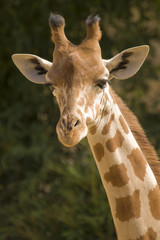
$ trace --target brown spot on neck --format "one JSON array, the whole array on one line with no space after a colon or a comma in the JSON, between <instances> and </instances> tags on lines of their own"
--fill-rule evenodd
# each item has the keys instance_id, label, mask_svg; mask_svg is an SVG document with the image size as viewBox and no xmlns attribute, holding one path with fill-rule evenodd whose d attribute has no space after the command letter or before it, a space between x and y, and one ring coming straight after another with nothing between
<instances>
[{"instance_id":1,"label":"brown spot on neck","mask_svg":"<svg viewBox=\"0 0 160 240\"><path fill-rule=\"evenodd\" d=\"M102 131L102 135L105 135L109 133L112 122L114 119L114 114L112 114L108 123L106 123Z\"/></svg>"},{"instance_id":2,"label":"brown spot on neck","mask_svg":"<svg viewBox=\"0 0 160 240\"><path fill-rule=\"evenodd\" d=\"M129 196L121 198L116 199L116 218L118 218L121 222L128 221L132 218L139 218L140 216L141 205L140 202L140 196L139 190L137 190L130 196Z\"/></svg>"},{"instance_id":3,"label":"brown spot on neck","mask_svg":"<svg viewBox=\"0 0 160 240\"><path fill-rule=\"evenodd\" d=\"M148 195L150 208L152 215L156 220L160 220L160 190L158 186L158 184L154 189L150 191Z\"/></svg>"},{"instance_id":4,"label":"brown spot on neck","mask_svg":"<svg viewBox=\"0 0 160 240\"><path fill-rule=\"evenodd\" d=\"M114 137L109 139L106 143L106 145L107 149L111 152L114 152L117 148L122 146L124 139L124 138L119 130L118 129Z\"/></svg>"},{"instance_id":5,"label":"brown spot on neck","mask_svg":"<svg viewBox=\"0 0 160 240\"><path fill-rule=\"evenodd\" d=\"M147 232L142 236L141 236L138 238L134 239L135 240L157 240L157 234L153 229L151 226L150 228L148 228ZM132 240L133 240L133 239L129 239Z\"/></svg>"},{"instance_id":6,"label":"brown spot on neck","mask_svg":"<svg viewBox=\"0 0 160 240\"><path fill-rule=\"evenodd\" d=\"M101 161L103 156L104 156L104 148L102 144L101 143L97 143L97 144L93 146L93 150L96 158L99 162Z\"/></svg>"},{"instance_id":7,"label":"brown spot on neck","mask_svg":"<svg viewBox=\"0 0 160 240\"><path fill-rule=\"evenodd\" d=\"M129 180L127 173L127 170L124 164L123 163L121 164L112 166L109 170L109 172L105 173L104 178L106 181L107 182L111 182L111 184L115 187L121 187L127 184Z\"/></svg>"},{"instance_id":8,"label":"brown spot on neck","mask_svg":"<svg viewBox=\"0 0 160 240\"><path fill-rule=\"evenodd\" d=\"M124 132L127 134L129 133L129 130L127 125L122 115L119 116L119 121Z\"/></svg>"},{"instance_id":9,"label":"brown spot on neck","mask_svg":"<svg viewBox=\"0 0 160 240\"><path fill-rule=\"evenodd\" d=\"M135 149L133 149L131 154L127 156L131 163L135 174L140 180L144 181L144 179L146 171L147 162L141 151L137 148Z\"/></svg>"},{"instance_id":10,"label":"brown spot on neck","mask_svg":"<svg viewBox=\"0 0 160 240\"><path fill-rule=\"evenodd\" d=\"M89 130L91 135L94 135L95 134L97 130L97 126L95 125L91 127L90 128Z\"/></svg>"}]
</instances>

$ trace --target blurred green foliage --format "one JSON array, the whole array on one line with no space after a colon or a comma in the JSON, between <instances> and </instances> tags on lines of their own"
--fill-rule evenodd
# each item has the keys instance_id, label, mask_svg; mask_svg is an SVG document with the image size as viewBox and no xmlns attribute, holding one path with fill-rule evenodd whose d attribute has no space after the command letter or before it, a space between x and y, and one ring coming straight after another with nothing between
<instances>
[{"instance_id":1,"label":"blurred green foliage","mask_svg":"<svg viewBox=\"0 0 160 240\"><path fill-rule=\"evenodd\" d=\"M115 240L116 236L108 203L100 178L86 141L84 139L82 147L67 149L58 142L55 130L56 123L58 119L58 109L49 91L46 87L34 85L25 79L12 63L11 58L12 53L33 53L51 61L54 47L50 40L50 31L48 25L49 12L58 12L66 18L66 36L77 45L85 37L85 26L84 21L90 13L100 14L103 36L101 42L103 58L109 58L126 48L148 43L151 48L150 54L142 69L131 80L121 81L113 80L112 85L123 98L139 118L153 144L160 154L160 80L160 31L159 24L160 0L146 0L89 0L85 1L77 0L30 0L26 1L22 0L1 0L0 17L0 67L1 71L0 84L0 240L83 240L102 240L106 239Z\"/></svg>"}]
</instances>

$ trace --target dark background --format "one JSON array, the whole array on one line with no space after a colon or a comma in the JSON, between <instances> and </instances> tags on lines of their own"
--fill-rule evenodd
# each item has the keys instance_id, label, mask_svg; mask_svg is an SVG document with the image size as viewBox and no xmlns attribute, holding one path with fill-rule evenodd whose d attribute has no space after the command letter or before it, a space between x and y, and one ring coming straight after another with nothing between
<instances>
[{"instance_id":1,"label":"dark background","mask_svg":"<svg viewBox=\"0 0 160 240\"><path fill-rule=\"evenodd\" d=\"M102 20L100 24L103 34L101 43L103 58L109 58L127 48L143 44L150 44L150 53L141 70L132 78L125 81L112 80L112 85L127 104L137 115L149 138L160 155L160 26L160 0L154 0L89 0L85 1L79 0L33 0L12 0L4 1L0 0L0 7L0 240L98 240L115 240L116 236L110 211L100 178L86 140L83 140L82 144L75 148L65 148L58 142L55 129L59 114L55 101L47 87L36 85L26 80L16 68L11 60L11 55L15 53L32 53L51 61L54 47L50 39L50 30L48 24L48 18L51 11L62 14L66 20L66 35L73 43L77 44L81 42L85 36L85 20L89 14L99 14Z\"/></svg>"}]
</instances>

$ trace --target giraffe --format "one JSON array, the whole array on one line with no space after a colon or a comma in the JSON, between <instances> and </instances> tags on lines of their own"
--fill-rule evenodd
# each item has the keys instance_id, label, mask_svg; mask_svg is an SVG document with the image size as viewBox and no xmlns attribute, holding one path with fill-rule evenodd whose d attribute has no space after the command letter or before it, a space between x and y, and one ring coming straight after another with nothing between
<instances>
[{"instance_id":1,"label":"giraffe","mask_svg":"<svg viewBox=\"0 0 160 240\"><path fill-rule=\"evenodd\" d=\"M136 117L127 107L122 100L113 90L109 84L112 78L125 79L134 75L139 69L147 56L149 49L148 45L144 45L127 49L108 60L102 59L99 41L101 38L101 31L99 25L100 18L97 16L89 16L86 21L86 25L87 33L85 39L78 45L72 44L67 38L64 31L65 21L62 16L55 14L51 14L49 20L51 31L52 40L55 45L53 56L53 63L32 54L14 54L12 57L14 63L26 78L35 83L48 85L56 98L60 111L60 117L56 129L58 137L61 143L68 147L74 146L87 136L88 141L94 156L109 202L118 240L160 240L160 164L154 149L150 144Z\"/></svg>"}]
</instances>

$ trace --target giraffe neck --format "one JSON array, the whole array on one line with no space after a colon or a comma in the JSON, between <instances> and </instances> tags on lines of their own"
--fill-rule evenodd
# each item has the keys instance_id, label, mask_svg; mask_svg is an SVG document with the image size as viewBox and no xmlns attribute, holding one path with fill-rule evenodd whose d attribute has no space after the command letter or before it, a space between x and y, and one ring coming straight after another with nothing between
<instances>
[{"instance_id":1,"label":"giraffe neck","mask_svg":"<svg viewBox=\"0 0 160 240\"><path fill-rule=\"evenodd\" d=\"M115 104L108 90L106 98L111 100L111 112L102 118L98 126L90 128L89 132L87 137L97 165L105 190L107 194L117 234L119 240L138 240L145 239L149 240L153 239L157 240L160 239L160 191L155 177L147 161L133 136L116 103Z\"/></svg>"}]
</instances>

